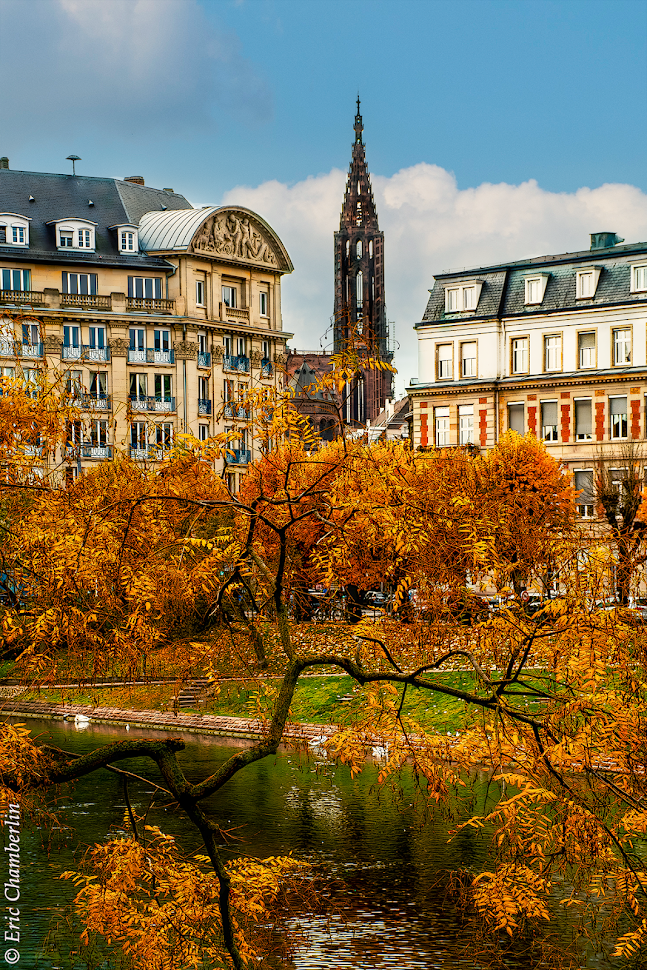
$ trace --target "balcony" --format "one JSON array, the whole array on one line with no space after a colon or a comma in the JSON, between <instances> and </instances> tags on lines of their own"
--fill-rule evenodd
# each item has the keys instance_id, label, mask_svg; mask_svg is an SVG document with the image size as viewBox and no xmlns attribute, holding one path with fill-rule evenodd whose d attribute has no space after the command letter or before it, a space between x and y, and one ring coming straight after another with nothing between
<instances>
[{"instance_id":1,"label":"balcony","mask_svg":"<svg viewBox=\"0 0 647 970\"><path fill-rule=\"evenodd\" d=\"M81 346L63 346L61 349L61 360L97 362L108 362L110 359L110 353L109 348L94 348L87 345Z\"/></svg>"},{"instance_id":2,"label":"balcony","mask_svg":"<svg viewBox=\"0 0 647 970\"><path fill-rule=\"evenodd\" d=\"M197 359L197 367L202 368L211 369L211 352L199 352Z\"/></svg>"},{"instance_id":3,"label":"balcony","mask_svg":"<svg viewBox=\"0 0 647 970\"><path fill-rule=\"evenodd\" d=\"M144 446L129 446L129 455L133 460L142 461L152 460L155 461L162 461L170 456L170 449L151 444Z\"/></svg>"},{"instance_id":4,"label":"balcony","mask_svg":"<svg viewBox=\"0 0 647 970\"><path fill-rule=\"evenodd\" d=\"M126 297L126 306L128 311L137 311L156 314L175 314L175 301L173 300L146 298L144 297Z\"/></svg>"},{"instance_id":5,"label":"balcony","mask_svg":"<svg viewBox=\"0 0 647 970\"><path fill-rule=\"evenodd\" d=\"M249 323L250 311L248 307L242 308L231 307L221 301L220 306L220 320L228 319L234 321L239 321Z\"/></svg>"},{"instance_id":6,"label":"balcony","mask_svg":"<svg viewBox=\"0 0 647 970\"><path fill-rule=\"evenodd\" d=\"M0 356L7 357L13 357L19 355L19 353L16 349L16 344L11 340L4 339L0 341Z\"/></svg>"},{"instance_id":7,"label":"balcony","mask_svg":"<svg viewBox=\"0 0 647 970\"><path fill-rule=\"evenodd\" d=\"M249 416L247 409L240 405L235 408L235 417L239 420L247 420Z\"/></svg>"},{"instance_id":8,"label":"balcony","mask_svg":"<svg viewBox=\"0 0 647 970\"><path fill-rule=\"evenodd\" d=\"M135 411L172 412L176 410L175 401L175 397L165 398L158 398L154 396L143 396L129 396L130 410Z\"/></svg>"},{"instance_id":9,"label":"balcony","mask_svg":"<svg viewBox=\"0 0 647 970\"><path fill-rule=\"evenodd\" d=\"M227 403L224 405L224 409L223 413L225 418L234 418L234 408L231 403Z\"/></svg>"},{"instance_id":10,"label":"balcony","mask_svg":"<svg viewBox=\"0 0 647 970\"><path fill-rule=\"evenodd\" d=\"M224 371L229 371L250 374L250 357L242 356L223 355L223 360L222 367Z\"/></svg>"},{"instance_id":11,"label":"balcony","mask_svg":"<svg viewBox=\"0 0 647 970\"><path fill-rule=\"evenodd\" d=\"M107 444L101 445L89 442L85 442L78 444L68 444L66 447L66 457L74 459L95 459L100 460L111 459L113 454L113 447Z\"/></svg>"},{"instance_id":12,"label":"balcony","mask_svg":"<svg viewBox=\"0 0 647 970\"><path fill-rule=\"evenodd\" d=\"M44 305L45 299L43 292L32 291L0 290L0 304L17 304L35 306Z\"/></svg>"},{"instance_id":13,"label":"balcony","mask_svg":"<svg viewBox=\"0 0 647 970\"><path fill-rule=\"evenodd\" d=\"M233 449L233 457L232 462L238 464L245 465L251 462L251 450L245 449Z\"/></svg>"},{"instance_id":14,"label":"balcony","mask_svg":"<svg viewBox=\"0 0 647 970\"><path fill-rule=\"evenodd\" d=\"M77 294L61 293L61 306L70 307L77 307L83 309L95 309L112 310L111 296L101 296L94 294Z\"/></svg>"},{"instance_id":15,"label":"balcony","mask_svg":"<svg viewBox=\"0 0 647 970\"><path fill-rule=\"evenodd\" d=\"M210 399L198 399L198 415L206 416L211 415L212 411L212 403Z\"/></svg>"},{"instance_id":16,"label":"balcony","mask_svg":"<svg viewBox=\"0 0 647 970\"><path fill-rule=\"evenodd\" d=\"M175 359L174 350L155 350L151 348L140 350L128 350L127 362L134 364L155 364L162 365L175 363Z\"/></svg>"},{"instance_id":17,"label":"balcony","mask_svg":"<svg viewBox=\"0 0 647 970\"><path fill-rule=\"evenodd\" d=\"M67 401L69 406L81 410L86 410L108 412L111 408L111 401L109 395L93 396L85 394L78 394ZM75 393L69 391L67 393Z\"/></svg>"},{"instance_id":18,"label":"balcony","mask_svg":"<svg viewBox=\"0 0 647 970\"><path fill-rule=\"evenodd\" d=\"M37 445L25 445L23 448L23 455L26 457L32 457L41 458L43 455L45 450L43 446Z\"/></svg>"},{"instance_id":19,"label":"balcony","mask_svg":"<svg viewBox=\"0 0 647 970\"><path fill-rule=\"evenodd\" d=\"M17 355L23 357L23 359L42 359L44 355L42 343L35 344L23 343L21 344L17 343L15 346L18 352Z\"/></svg>"},{"instance_id":20,"label":"balcony","mask_svg":"<svg viewBox=\"0 0 647 970\"><path fill-rule=\"evenodd\" d=\"M267 379L273 377L273 366L269 358L263 358L261 361L261 378Z\"/></svg>"}]
</instances>

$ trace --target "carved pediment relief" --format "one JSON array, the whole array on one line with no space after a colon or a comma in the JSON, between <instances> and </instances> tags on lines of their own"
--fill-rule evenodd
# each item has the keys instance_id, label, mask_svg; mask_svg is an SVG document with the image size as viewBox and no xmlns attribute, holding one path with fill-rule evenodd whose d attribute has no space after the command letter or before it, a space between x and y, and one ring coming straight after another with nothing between
<instances>
[{"instance_id":1,"label":"carved pediment relief","mask_svg":"<svg viewBox=\"0 0 647 970\"><path fill-rule=\"evenodd\" d=\"M195 253L218 256L226 259L246 262L281 271L290 271L292 267L281 252L276 240L271 238L270 232L246 210L225 209L209 216L193 238L190 249Z\"/></svg>"}]
</instances>

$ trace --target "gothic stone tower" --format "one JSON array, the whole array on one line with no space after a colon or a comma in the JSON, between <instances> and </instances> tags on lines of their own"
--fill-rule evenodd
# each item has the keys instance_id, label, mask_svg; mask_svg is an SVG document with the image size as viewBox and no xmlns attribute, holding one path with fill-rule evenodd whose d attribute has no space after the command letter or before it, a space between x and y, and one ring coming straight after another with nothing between
<instances>
[{"instance_id":1,"label":"gothic stone tower","mask_svg":"<svg viewBox=\"0 0 647 970\"><path fill-rule=\"evenodd\" d=\"M336 353L349 346L360 348L390 362L384 288L384 234L380 230L365 157L365 148L362 137L363 127L358 96L354 129L355 138L340 220L340 229L334 236L335 258L334 346ZM346 421L350 424L363 424L368 420L372 421L383 408L391 390L392 375L387 371L372 370L364 372L363 377L354 382L346 410Z\"/></svg>"}]
</instances>

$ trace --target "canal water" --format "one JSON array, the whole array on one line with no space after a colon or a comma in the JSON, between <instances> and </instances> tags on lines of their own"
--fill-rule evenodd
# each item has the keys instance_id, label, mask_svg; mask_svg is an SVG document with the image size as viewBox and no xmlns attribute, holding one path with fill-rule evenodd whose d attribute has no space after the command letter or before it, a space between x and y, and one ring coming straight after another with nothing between
<instances>
[{"instance_id":1,"label":"canal water","mask_svg":"<svg viewBox=\"0 0 647 970\"><path fill-rule=\"evenodd\" d=\"M487 838L469 829L448 843L452 820L426 818L416 795L412 777L405 777L397 797L377 783L377 765L370 765L353 780L348 770L313 757L285 751L245 769L206 804L223 827L235 829L240 841L231 855L269 856L291 853L316 865L330 909L323 916L303 913L291 918L306 932L291 960L265 961L262 966L307 970L354 970L456 968L467 970L478 966L468 954L468 930L445 893L443 871L477 866L487 858ZM117 955L78 958L78 928L69 923L69 911L75 891L71 882L57 879L61 872L74 867L86 846L106 839L111 828L121 828L125 806L121 780L105 770L77 782L73 798L62 798L56 810L64 826L51 846L39 830L24 830L21 915L21 966L42 970L119 970ZM95 725L79 730L72 722L27 721L33 736L79 754L116 739L154 733ZM186 734L187 749L179 756L191 781L202 780L231 754L237 742ZM187 850L198 848L195 831L179 816L161 809L149 815L149 822L176 836ZM153 790L141 782L129 786L132 805L142 814ZM156 770L149 762L132 760L121 765L157 781ZM530 968L527 957L508 961L509 968ZM465 806L465 811L483 811L482 805Z\"/></svg>"}]
</instances>

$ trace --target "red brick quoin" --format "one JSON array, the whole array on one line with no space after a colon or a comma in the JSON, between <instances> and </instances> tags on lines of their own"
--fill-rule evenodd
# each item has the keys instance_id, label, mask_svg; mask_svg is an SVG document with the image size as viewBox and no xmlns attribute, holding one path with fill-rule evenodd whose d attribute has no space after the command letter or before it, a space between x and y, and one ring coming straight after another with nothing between
<instances>
[{"instance_id":1,"label":"red brick quoin","mask_svg":"<svg viewBox=\"0 0 647 970\"><path fill-rule=\"evenodd\" d=\"M631 436L634 440L640 437L640 400L634 399L630 401L631 409Z\"/></svg>"},{"instance_id":2,"label":"red brick quoin","mask_svg":"<svg viewBox=\"0 0 647 970\"><path fill-rule=\"evenodd\" d=\"M605 420L604 409L605 407L604 402L596 402L595 407L595 422L596 440L601 442L604 438Z\"/></svg>"},{"instance_id":3,"label":"red brick quoin","mask_svg":"<svg viewBox=\"0 0 647 970\"><path fill-rule=\"evenodd\" d=\"M528 418L528 431L536 436L537 430L537 406L528 406L527 410Z\"/></svg>"},{"instance_id":4,"label":"red brick quoin","mask_svg":"<svg viewBox=\"0 0 647 970\"><path fill-rule=\"evenodd\" d=\"M570 404L563 404L561 407L561 438L562 442L568 442L570 439Z\"/></svg>"},{"instance_id":5,"label":"red brick quoin","mask_svg":"<svg viewBox=\"0 0 647 970\"><path fill-rule=\"evenodd\" d=\"M485 447L487 442L487 409L480 409L479 414L479 439L481 447Z\"/></svg>"}]
</instances>

